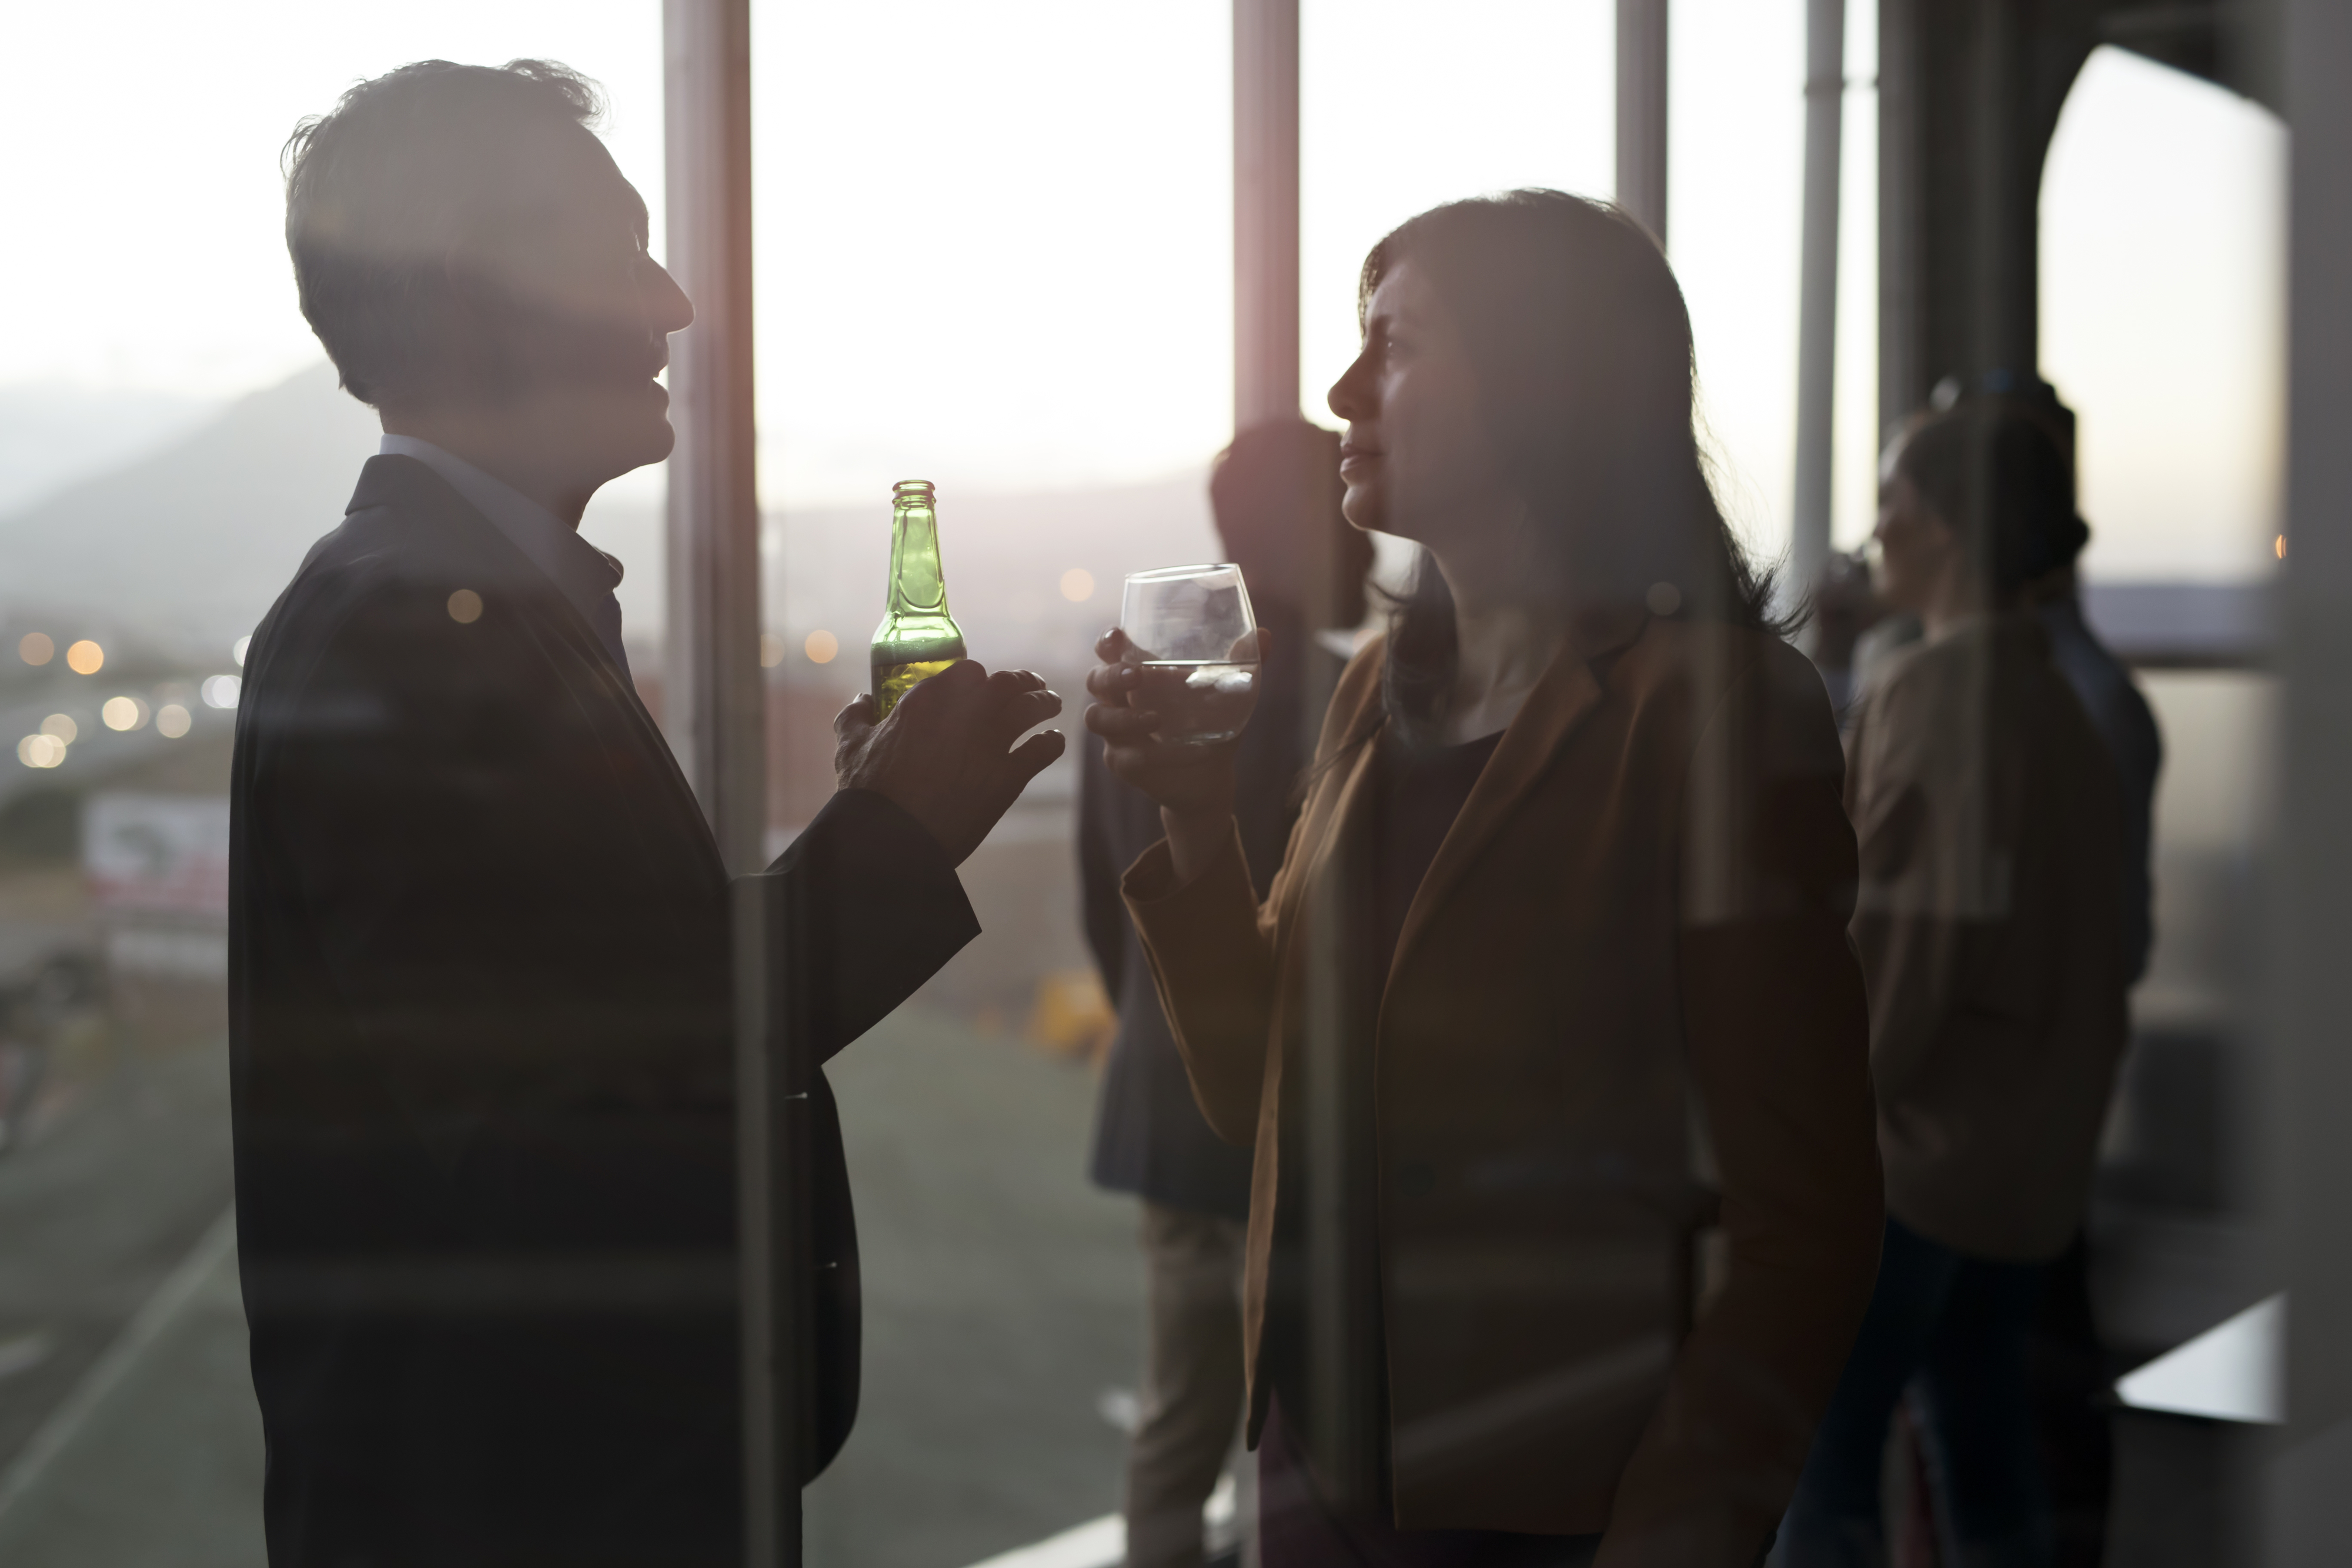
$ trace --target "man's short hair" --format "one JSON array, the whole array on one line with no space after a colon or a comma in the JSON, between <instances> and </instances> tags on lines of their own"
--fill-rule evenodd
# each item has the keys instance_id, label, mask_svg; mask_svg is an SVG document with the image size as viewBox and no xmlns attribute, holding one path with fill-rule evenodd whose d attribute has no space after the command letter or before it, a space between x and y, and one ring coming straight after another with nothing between
<instances>
[{"instance_id":1,"label":"man's short hair","mask_svg":"<svg viewBox=\"0 0 2352 1568\"><path fill-rule=\"evenodd\" d=\"M593 81L553 61L518 59L496 68L434 59L410 64L349 89L331 111L298 125L280 156L287 191L287 235L303 312L352 396L377 406L419 389L429 382L439 318L448 302L446 257L499 197L498 174L488 170L521 126L541 121L593 127L603 118L602 94Z\"/></svg>"}]
</instances>

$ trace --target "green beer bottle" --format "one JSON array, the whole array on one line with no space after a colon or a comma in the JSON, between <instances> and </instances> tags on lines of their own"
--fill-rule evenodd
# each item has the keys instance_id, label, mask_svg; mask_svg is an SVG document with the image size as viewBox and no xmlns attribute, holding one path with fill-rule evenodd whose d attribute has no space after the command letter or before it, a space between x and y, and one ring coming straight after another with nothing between
<instances>
[{"instance_id":1,"label":"green beer bottle","mask_svg":"<svg viewBox=\"0 0 2352 1568\"><path fill-rule=\"evenodd\" d=\"M967 654L962 632L949 612L939 548L933 485L926 481L903 481L895 486L890 579L886 612L871 643L872 688L879 723L914 685L942 671Z\"/></svg>"}]
</instances>

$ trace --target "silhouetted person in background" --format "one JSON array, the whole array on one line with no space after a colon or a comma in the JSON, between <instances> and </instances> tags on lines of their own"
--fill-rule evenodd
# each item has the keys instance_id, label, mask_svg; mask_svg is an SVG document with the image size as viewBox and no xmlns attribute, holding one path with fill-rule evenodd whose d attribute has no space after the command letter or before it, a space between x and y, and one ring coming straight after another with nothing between
<instances>
[{"instance_id":1,"label":"silhouetted person in background","mask_svg":"<svg viewBox=\"0 0 2352 1568\"><path fill-rule=\"evenodd\" d=\"M1078 842L1084 926L1119 1024L1105 1069L1090 1170L1097 1185L1142 1198L1141 1241L1147 1270L1148 1352L1126 1483L1127 1562L1134 1568L1190 1568L1202 1557L1202 1511L1238 1431L1244 1399L1241 1289L1251 1156L1217 1138L1197 1107L1140 944L1118 893L1122 872L1162 835L1157 805L1106 771L1099 737L1085 737ZM1258 623L1269 633L1254 716L1234 750L1235 815L1254 883L1262 894L1270 883L1297 810L1294 787L1308 754L1311 688L1310 670L1337 664L1312 638L1320 626L1353 628L1363 617L1371 543L1339 513L1339 435L1298 419L1244 430L1217 462L1209 488L1225 558L1241 566Z\"/></svg>"},{"instance_id":2,"label":"silhouetted person in background","mask_svg":"<svg viewBox=\"0 0 2352 1568\"><path fill-rule=\"evenodd\" d=\"M273 1568L373 1564L739 1564L742 1563L728 877L700 810L629 678L614 595L620 568L577 535L582 508L603 482L667 455L673 439L658 375L689 303L646 252L646 211L593 131L594 89L560 66L521 60L499 70L425 61L358 86L289 143L287 230L304 312L353 394L379 410L385 434L339 528L320 541L254 635L240 707L233 781L230 1007L239 1257L268 1457L265 1527ZM962 664L916 689L878 728L863 697L837 720L841 789L773 870L823 927L795 974L820 1061L878 1020L977 932L954 869L1062 742L1013 739L1060 706L1036 679ZM856 1410L858 1275L837 1116L820 1078L815 1102L819 1464L839 1448Z\"/></svg>"},{"instance_id":3,"label":"silhouetted person in background","mask_svg":"<svg viewBox=\"0 0 2352 1568\"><path fill-rule=\"evenodd\" d=\"M1087 725L1105 738L1108 769L1158 801L1164 832L1122 885L1203 1113L1223 1137L1255 1148L1244 1311L1265 1564L1665 1564L1752 1568L1780 1516L1869 1296L1883 1211L1867 1068L1867 1004L1848 937L1855 847L1839 797L1844 764L1822 684L1767 613L1770 587L1747 562L1709 488L1693 433L1693 341L1681 292L1654 241L1616 209L1555 192L1528 191L1433 208L1382 239L1361 270L1361 353L1332 389L1351 523L1414 540L1426 553L1389 630L1351 661L1328 707L1300 821L1263 900L1235 825L1234 748L1158 739L1164 678L1126 664L1117 633L1100 643Z\"/></svg>"},{"instance_id":4,"label":"silhouetted person in background","mask_svg":"<svg viewBox=\"0 0 2352 1568\"><path fill-rule=\"evenodd\" d=\"M1860 841L1862 881L1853 931L1870 983L1873 1061L1889 1217L1877 1290L1784 1525L1780 1561L1791 1568L1882 1563L1881 1458L1895 1403L1914 1388L1945 1560L1955 1563L2042 1565L2053 1561L2053 1529L2028 1387L2028 1346L2049 1263L2075 1239L2126 1023L2122 809L2116 768L2056 660L2025 590L2072 560L2084 538L2063 455L2042 428L2018 412L1967 402L1914 423L1888 450L1878 528L1885 601L1920 619L1925 638L1890 656L1864 701L1852 734L1848 802Z\"/></svg>"},{"instance_id":5,"label":"silhouetted person in background","mask_svg":"<svg viewBox=\"0 0 2352 1568\"><path fill-rule=\"evenodd\" d=\"M2079 1231L2072 1244L2047 1270L2033 1344L2033 1385L2042 1444L2051 1487L2057 1562L2061 1568L2097 1568L2105 1560L2105 1523L2112 1488L2113 1444L2107 1400L2112 1383L2091 1300L2087 1240ZM2122 957L2127 988L2147 972L2154 935L2151 851L2153 799L2165 752L2154 714L2125 665L2103 644L2084 617L2074 561L2090 531L2078 524L2063 565L2027 590L2058 667L2081 703L2116 770L2122 817L2120 900Z\"/></svg>"},{"instance_id":6,"label":"silhouetted person in background","mask_svg":"<svg viewBox=\"0 0 2352 1568\"><path fill-rule=\"evenodd\" d=\"M2123 817L2120 907L2122 957L2126 984L2136 984L2146 974L2154 940L2152 864L2153 798L2164 758L2163 740L2153 712L2125 664L2101 642L2085 619L2079 597L2074 559L2090 534L2079 522L2063 536L2077 540L2060 568L2031 586L2027 594L2051 646L2053 659L2084 708L2117 772Z\"/></svg>"}]
</instances>

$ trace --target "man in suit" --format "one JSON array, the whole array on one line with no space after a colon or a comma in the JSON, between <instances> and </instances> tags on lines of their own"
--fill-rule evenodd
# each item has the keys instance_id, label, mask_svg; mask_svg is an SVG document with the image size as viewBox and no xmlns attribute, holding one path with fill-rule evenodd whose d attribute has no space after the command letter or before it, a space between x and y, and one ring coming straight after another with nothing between
<instances>
[{"instance_id":1,"label":"man in suit","mask_svg":"<svg viewBox=\"0 0 2352 1568\"><path fill-rule=\"evenodd\" d=\"M1125 1506L1128 1568L1198 1568L1203 1553L1202 1511L1239 1429L1244 1393L1241 1291L1252 1155L1220 1140L1201 1113L1119 888L1125 871L1164 834L1156 803L1108 774L1100 737L1085 736L1078 836L1083 924L1119 1024L1104 1072L1089 1174L1098 1186L1138 1195L1147 1276L1147 1357L1127 1474ZM1209 486L1215 524L1228 559L1240 565L1269 649L1261 667L1258 701L1235 750L1236 815L1254 881L1262 896L1278 868L1297 808L1295 789L1340 662L1312 642L1316 627L1353 627L1363 618L1371 542L1339 514L1339 434L1297 418L1252 425L1219 458Z\"/></svg>"},{"instance_id":2,"label":"man in suit","mask_svg":"<svg viewBox=\"0 0 2352 1568\"><path fill-rule=\"evenodd\" d=\"M288 235L305 313L353 394L379 410L385 434L339 528L318 543L253 639L233 778L231 1025L240 1253L254 1373L269 1450L265 1522L273 1565L740 1563L728 879L700 811L630 680L613 589L621 569L576 533L583 506L605 480L668 454L665 341L692 309L646 249L646 211L593 132L594 88L560 67L522 60L499 70L426 61L359 85L288 146ZM818 930L793 973L820 1061L878 1020L977 932L954 870L1063 740L1013 741L1060 706L1036 677L964 663L915 690L880 726L863 697L837 720L839 792L773 869ZM821 1081L815 1092L819 1459L839 1448L856 1408L857 1273L837 1116Z\"/></svg>"}]
</instances>

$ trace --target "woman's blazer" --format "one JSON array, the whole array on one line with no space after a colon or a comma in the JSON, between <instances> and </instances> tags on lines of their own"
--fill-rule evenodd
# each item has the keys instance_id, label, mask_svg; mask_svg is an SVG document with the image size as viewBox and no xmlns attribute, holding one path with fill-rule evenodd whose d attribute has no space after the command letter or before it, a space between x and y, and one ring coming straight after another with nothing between
<instances>
[{"instance_id":1,"label":"woman's blazer","mask_svg":"<svg viewBox=\"0 0 2352 1568\"><path fill-rule=\"evenodd\" d=\"M1883 1212L1863 982L1846 934L1856 875L1856 844L1841 803L1843 757L1822 683L1803 657L1769 634L1623 612L1587 616L1504 734L1410 906L1374 1025L1378 1228L1389 1379L1388 1448L1397 1524L1608 1535L1601 1562L1752 1563L1781 1511L1873 1288ZM1325 722L1310 794L1267 899L1258 903L1237 844L1190 884L1176 886L1164 841L1131 867L1124 886L1203 1113L1222 1136L1255 1148L1244 1306L1254 1443L1268 1396L1261 1365L1269 1262L1287 1158L1283 1115L1315 1019L1317 934L1349 928L1348 842L1369 824L1385 641L1374 640L1345 672ZM1712 1224L1704 1301L1694 1320L1693 1237Z\"/></svg>"}]
</instances>

